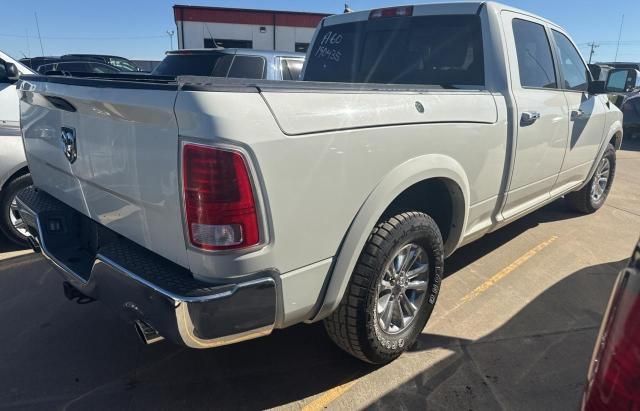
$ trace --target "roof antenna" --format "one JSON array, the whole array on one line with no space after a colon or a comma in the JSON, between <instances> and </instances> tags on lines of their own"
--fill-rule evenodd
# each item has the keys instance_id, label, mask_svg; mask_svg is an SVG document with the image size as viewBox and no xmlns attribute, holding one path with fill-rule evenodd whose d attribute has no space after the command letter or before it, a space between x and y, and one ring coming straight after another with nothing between
<instances>
[{"instance_id":1,"label":"roof antenna","mask_svg":"<svg viewBox=\"0 0 640 411\"><path fill-rule=\"evenodd\" d=\"M220 47L213 36L209 28L207 23L205 21L204 25L206 28L212 41L213 41L214 48L220 48Z\"/></svg>"},{"instance_id":2,"label":"roof antenna","mask_svg":"<svg viewBox=\"0 0 640 411\"><path fill-rule=\"evenodd\" d=\"M37 12L34 12L36 24L39 39L41 48L42 56L44 56L45 55L41 36L40 31L38 20Z\"/></svg>"},{"instance_id":3,"label":"roof antenna","mask_svg":"<svg viewBox=\"0 0 640 411\"><path fill-rule=\"evenodd\" d=\"M351 13L353 10L350 8L348 3L345 3L344 13L346 14L347 13Z\"/></svg>"}]
</instances>

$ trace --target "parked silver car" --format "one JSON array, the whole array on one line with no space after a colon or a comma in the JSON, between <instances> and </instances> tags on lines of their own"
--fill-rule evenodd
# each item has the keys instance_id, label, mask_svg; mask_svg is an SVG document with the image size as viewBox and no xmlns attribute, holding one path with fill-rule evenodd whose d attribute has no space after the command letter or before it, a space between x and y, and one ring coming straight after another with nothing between
<instances>
[{"instance_id":1,"label":"parked silver car","mask_svg":"<svg viewBox=\"0 0 640 411\"><path fill-rule=\"evenodd\" d=\"M6 235L12 241L21 244L26 244L26 238L27 230L17 212L15 196L22 189L32 184L28 169L20 132L19 101L15 85L20 75L29 74L34 74L32 70L0 51L0 232Z\"/></svg>"},{"instance_id":2,"label":"parked silver car","mask_svg":"<svg viewBox=\"0 0 640 411\"><path fill-rule=\"evenodd\" d=\"M182 75L190 75L235 78L241 78L275 80L299 80L306 54L289 52L231 48L215 48L213 49L187 49L170 51L166 53L166 57L152 73L153 75L168 76L174 77Z\"/></svg>"}]
</instances>

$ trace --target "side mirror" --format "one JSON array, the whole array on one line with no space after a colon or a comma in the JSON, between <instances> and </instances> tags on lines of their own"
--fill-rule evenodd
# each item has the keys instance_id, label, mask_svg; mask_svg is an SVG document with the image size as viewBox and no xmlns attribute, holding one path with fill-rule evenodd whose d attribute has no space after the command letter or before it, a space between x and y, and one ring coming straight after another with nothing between
<instances>
[{"instance_id":1,"label":"side mirror","mask_svg":"<svg viewBox=\"0 0 640 411\"><path fill-rule=\"evenodd\" d=\"M14 63L5 63L6 77L5 79L1 79L7 81L5 82L13 83L17 82L20 76L20 73Z\"/></svg>"},{"instance_id":2,"label":"side mirror","mask_svg":"<svg viewBox=\"0 0 640 411\"><path fill-rule=\"evenodd\" d=\"M588 86L588 90L589 94L595 95L598 94L605 94L607 93L605 81L602 81L596 80L594 81L590 81Z\"/></svg>"}]
</instances>

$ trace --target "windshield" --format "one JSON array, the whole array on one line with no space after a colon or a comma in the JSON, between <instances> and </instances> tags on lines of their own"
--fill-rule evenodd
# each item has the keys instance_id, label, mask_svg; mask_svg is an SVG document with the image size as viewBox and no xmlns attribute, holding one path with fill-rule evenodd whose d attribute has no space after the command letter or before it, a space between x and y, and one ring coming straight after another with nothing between
<instances>
[{"instance_id":1,"label":"windshield","mask_svg":"<svg viewBox=\"0 0 640 411\"><path fill-rule=\"evenodd\" d=\"M607 86L608 91L615 91L622 92L626 91L627 77L628 72L625 70L621 70L619 71L613 71L609 76Z\"/></svg>"},{"instance_id":2,"label":"windshield","mask_svg":"<svg viewBox=\"0 0 640 411\"><path fill-rule=\"evenodd\" d=\"M475 15L439 15L431 16L382 18L322 27L317 35L305 71L304 80L311 81L361 83L406 84L427 84L445 86L457 85L484 86L484 67L480 18Z\"/></svg>"},{"instance_id":3,"label":"windshield","mask_svg":"<svg viewBox=\"0 0 640 411\"><path fill-rule=\"evenodd\" d=\"M173 54L167 55L164 59L152 73L154 75L172 76L187 75L207 76L211 75L219 60L227 54L221 53L195 53L193 54Z\"/></svg>"}]
</instances>

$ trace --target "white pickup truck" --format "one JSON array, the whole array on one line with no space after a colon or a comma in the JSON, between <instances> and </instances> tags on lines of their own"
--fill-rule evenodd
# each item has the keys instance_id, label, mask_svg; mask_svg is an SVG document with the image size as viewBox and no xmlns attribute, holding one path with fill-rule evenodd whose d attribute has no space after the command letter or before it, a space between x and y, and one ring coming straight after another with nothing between
<instances>
[{"instance_id":1,"label":"white pickup truck","mask_svg":"<svg viewBox=\"0 0 640 411\"><path fill-rule=\"evenodd\" d=\"M612 183L622 134L621 113L603 94L603 83L593 81L576 47L561 27L534 15L494 2L403 6L331 16L321 21L308 53L301 82L289 82L180 77L175 82L127 81L106 78L24 77L19 84L24 144L35 187L18 195L20 213L29 226L33 244L64 276L69 298L102 300L124 313L149 343L163 338L195 348L213 347L265 335L294 324L324 320L329 336L348 353L373 364L391 361L412 345L430 317L441 286L445 258L461 247L560 197L580 212L593 212L603 205Z\"/></svg>"}]
</instances>

